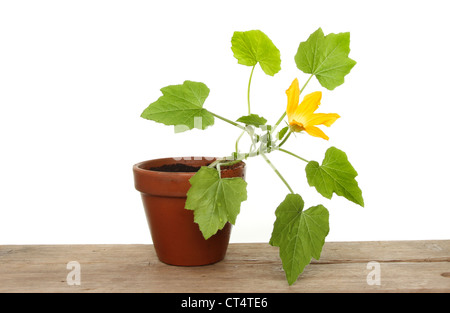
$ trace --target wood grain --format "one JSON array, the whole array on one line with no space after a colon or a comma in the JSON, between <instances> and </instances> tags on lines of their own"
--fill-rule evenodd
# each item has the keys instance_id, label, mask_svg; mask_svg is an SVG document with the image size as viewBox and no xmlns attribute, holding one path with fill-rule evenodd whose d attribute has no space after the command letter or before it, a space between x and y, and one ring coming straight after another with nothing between
<instances>
[{"instance_id":1,"label":"wood grain","mask_svg":"<svg viewBox=\"0 0 450 313\"><path fill-rule=\"evenodd\" d=\"M450 292L450 240L430 241L341 242L330 242L325 244L320 261L314 260L304 271L296 283L290 287L287 283L278 254L278 249L264 243L238 244L230 244L226 258L222 261L212 265L196 267L179 267L163 264L157 258L152 245L12 245L0 246L0 292L59 292L63 293L82 292L225 292L279 292L283 293L292 292ZM70 271L65 267L69 261L77 261L81 267L80 285L69 286L67 282L67 276ZM366 266L371 260L380 264L380 285L368 285L367 278L372 269Z\"/></svg>"}]
</instances>

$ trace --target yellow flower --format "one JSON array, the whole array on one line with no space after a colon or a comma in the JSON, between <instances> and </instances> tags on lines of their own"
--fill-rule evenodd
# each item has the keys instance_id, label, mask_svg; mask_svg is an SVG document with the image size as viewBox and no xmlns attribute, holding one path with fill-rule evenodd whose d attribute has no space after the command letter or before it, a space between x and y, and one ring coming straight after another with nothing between
<instances>
[{"instance_id":1,"label":"yellow flower","mask_svg":"<svg viewBox=\"0 0 450 313\"><path fill-rule=\"evenodd\" d=\"M296 78L286 92L288 99L287 109L286 111L291 131L296 132L305 131L312 136L319 137L328 140L329 138L322 130L314 125L324 125L328 127L332 125L340 116L335 113L313 113L318 109L322 95L321 91L314 92L305 96L302 102L299 105L299 100L300 92L298 80Z\"/></svg>"}]
</instances>

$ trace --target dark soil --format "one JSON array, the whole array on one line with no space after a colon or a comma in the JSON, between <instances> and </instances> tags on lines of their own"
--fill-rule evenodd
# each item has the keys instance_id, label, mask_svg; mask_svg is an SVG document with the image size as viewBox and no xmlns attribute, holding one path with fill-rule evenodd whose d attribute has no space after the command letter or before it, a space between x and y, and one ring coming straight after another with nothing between
<instances>
[{"instance_id":1,"label":"dark soil","mask_svg":"<svg viewBox=\"0 0 450 313\"><path fill-rule=\"evenodd\" d=\"M192 166L184 164L178 163L174 163L176 164L167 164L162 166L149 168L149 170L155 171L166 172L197 172L201 167ZM222 169L232 170L240 166L239 162L238 164L229 165L231 166L222 167ZM209 163L204 166L207 166L211 163Z\"/></svg>"},{"instance_id":2,"label":"dark soil","mask_svg":"<svg viewBox=\"0 0 450 313\"><path fill-rule=\"evenodd\" d=\"M154 167L150 168L150 170L163 172L196 172L201 168L178 163L175 164L169 164L157 167Z\"/></svg>"}]
</instances>

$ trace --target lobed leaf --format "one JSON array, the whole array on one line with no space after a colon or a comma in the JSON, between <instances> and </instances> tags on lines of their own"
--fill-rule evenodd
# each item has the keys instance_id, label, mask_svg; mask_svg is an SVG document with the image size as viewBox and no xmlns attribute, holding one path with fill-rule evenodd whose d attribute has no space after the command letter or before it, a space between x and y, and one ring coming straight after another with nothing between
<instances>
[{"instance_id":1,"label":"lobed leaf","mask_svg":"<svg viewBox=\"0 0 450 313\"><path fill-rule=\"evenodd\" d=\"M198 225L205 239L209 238L219 230L223 228L227 221L234 224L239 213L241 203L247 199L246 183L241 177L227 178L220 178L218 171L214 168L203 167L190 179L191 187L187 194L187 198L185 208L194 211L194 220Z\"/></svg>"},{"instance_id":2,"label":"lobed leaf","mask_svg":"<svg viewBox=\"0 0 450 313\"><path fill-rule=\"evenodd\" d=\"M342 151L334 147L330 147L326 153L322 165L315 161L310 161L305 168L308 182L310 186L314 186L319 193L326 198L331 199L333 192L359 205L364 206L364 202L361 191L355 178L358 175L356 171L347 159L347 155Z\"/></svg>"},{"instance_id":3,"label":"lobed leaf","mask_svg":"<svg viewBox=\"0 0 450 313\"><path fill-rule=\"evenodd\" d=\"M315 206L303 211L304 203L300 195L296 194L289 194L276 210L276 220L274 224L274 228L269 243L280 248L279 253L288 282L291 285L295 282L306 266L310 263L312 258L319 260L325 239L329 232L329 214L327 209L321 205Z\"/></svg>"},{"instance_id":4,"label":"lobed leaf","mask_svg":"<svg viewBox=\"0 0 450 313\"><path fill-rule=\"evenodd\" d=\"M231 48L239 64L250 66L254 66L259 63L263 71L268 75L273 76L281 70L281 63L280 52L266 34L259 30L249 30L251 31L240 32L238 31L234 32L231 42L232 46Z\"/></svg>"},{"instance_id":5,"label":"lobed leaf","mask_svg":"<svg viewBox=\"0 0 450 313\"><path fill-rule=\"evenodd\" d=\"M210 92L209 88L201 82L186 81L181 85L173 85L162 88L161 91L164 94L159 99L148 106L141 115L142 118L162 123L166 125L174 125L177 132L198 128L204 130L205 128L214 124L214 117L210 112L203 108L203 105Z\"/></svg>"},{"instance_id":6,"label":"lobed leaf","mask_svg":"<svg viewBox=\"0 0 450 313\"><path fill-rule=\"evenodd\" d=\"M315 75L321 85L325 88L331 90L344 83L344 78L354 66L356 62L348 57L350 50L350 32L336 34L330 33L326 37L320 27L304 42L300 43L295 59L296 64L299 69L305 73L311 74Z\"/></svg>"}]
</instances>

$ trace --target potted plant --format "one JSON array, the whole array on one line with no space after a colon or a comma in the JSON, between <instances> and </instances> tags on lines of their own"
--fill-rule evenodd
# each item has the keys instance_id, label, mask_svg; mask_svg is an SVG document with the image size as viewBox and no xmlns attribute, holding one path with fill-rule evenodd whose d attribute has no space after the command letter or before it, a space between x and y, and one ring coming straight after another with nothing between
<instances>
[{"instance_id":1,"label":"potted plant","mask_svg":"<svg viewBox=\"0 0 450 313\"><path fill-rule=\"evenodd\" d=\"M181 84L161 88L162 96L144 110L140 117L175 127L175 132L186 131L195 128L206 129L218 119L242 130L233 149L228 155L211 158L203 157L173 158L145 161L134 166L135 185L142 195L155 248L160 259L166 263L180 265L198 265L216 262L224 257L229 238L230 230L240 211L241 203L247 199L245 176L245 162L254 157L261 157L278 176L289 192L275 211L276 218L269 244L279 247L279 253L288 283L293 284L312 258L319 259L329 228L329 211L321 204L305 209L303 198L295 192L267 156L274 151L279 151L299 162L304 162L306 178L310 186L326 198L331 199L334 193L364 207L362 193L355 178L357 174L344 152L335 147L327 148L323 162L310 161L283 147L293 133L304 132L321 140L329 140L328 136L317 126L321 125L330 126L341 116L335 113L316 113L322 99L321 90L302 95L314 75L322 87L331 90L344 83L344 78L357 63L349 57L350 49L350 33L332 33L325 35L320 27L305 41L300 43L294 59L298 69L307 75L302 88L296 77L286 91L288 105L280 109L282 115L272 124L268 124L267 119L252 112L250 101L250 90L253 73L258 63L265 74L273 76L281 70L280 52L268 36L259 30L234 32L231 41L231 49L239 64L251 67L247 97L247 114L235 120L218 115L203 107L210 90L204 83L186 80ZM241 151L239 143L243 135L249 136L251 144L247 151ZM287 116L287 127L280 126Z\"/></svg>"}]
</instances>

